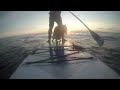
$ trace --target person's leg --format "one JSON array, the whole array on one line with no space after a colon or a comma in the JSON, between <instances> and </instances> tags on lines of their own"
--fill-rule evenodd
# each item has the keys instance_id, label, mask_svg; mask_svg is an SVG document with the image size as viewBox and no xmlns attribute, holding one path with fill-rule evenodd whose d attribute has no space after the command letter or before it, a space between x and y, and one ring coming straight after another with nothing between
<instances>
[{"instance_id":1,"label":"person's leg","mask_svg":"<svg viewBox=\"0 0 120 90\"><path fill-rule=\"evenodd\" d=\"M62 24L62 19L60 15L59 17L55 18L55 20L58 26L61 26Z\"/></svg>"},{"instance_id":2,"label":"person's leg","mask_svg":"<svg viewBox=\"0 0 120 90\"><path fill-rule=\"evenodd\" d=\"M54 24L54 19L53 18L49 18L49 24L48 37L48 42L50 42L51 38L52 31Z\"/></svg>"},{"instance_id":3,"label":"person's leg","mask_svg":"<svg viewBox=\"0 0 120 90\"><path fill-rule=\"evenodd\" d=\"M55 17L55 21L59 27L60 26L62 25L62 20L61 16L57 16L59 17ZM61 35L60 31L58 31L58 35ZM59 36L57 37L62 37L60 36Z\"/></svg>"}]
</instances>

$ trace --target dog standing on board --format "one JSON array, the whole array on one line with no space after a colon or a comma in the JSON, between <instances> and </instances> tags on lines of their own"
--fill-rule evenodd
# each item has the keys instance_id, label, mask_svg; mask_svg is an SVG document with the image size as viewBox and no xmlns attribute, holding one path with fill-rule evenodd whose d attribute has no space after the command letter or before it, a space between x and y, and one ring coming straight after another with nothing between
<instances>
[{"instance_id":1,"label":"dog standing on board","mask_svg":"<svg viewBox=\"0 0 120 90\"><path fill-rule=\"evenodd\" d=\"M62 39L62 42L68 41L64 39L65 34L67 34L67 26L66 25L62 25L60 26L56 26L53 33L53 38L52 43L55 39L57 41L61 41Z\"/></svg>"}]
</instances>

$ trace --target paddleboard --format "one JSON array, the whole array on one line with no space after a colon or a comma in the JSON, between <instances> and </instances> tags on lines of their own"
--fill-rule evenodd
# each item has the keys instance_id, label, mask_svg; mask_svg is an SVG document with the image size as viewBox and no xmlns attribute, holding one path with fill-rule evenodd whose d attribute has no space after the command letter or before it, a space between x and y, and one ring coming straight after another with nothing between
<instances>
[{"instance_id":1,"label":"paddleboard","mask_svg":"<svg viewBox=\"0 0 120 90\"><path fill-rule=\"evenodd\" d=\"M81 51L73 50L72 48L72 44L68 41L67 40L64 44L62 43L54 42L48 43L46 42L44 46L40 47L36 47L36 48L31 55L28 56L19 66L16 70L11 76L10 79L118 79L120 78L118 74L102 62L96 57L89 53L89 51Z\"/></svg>"}]
</instances>

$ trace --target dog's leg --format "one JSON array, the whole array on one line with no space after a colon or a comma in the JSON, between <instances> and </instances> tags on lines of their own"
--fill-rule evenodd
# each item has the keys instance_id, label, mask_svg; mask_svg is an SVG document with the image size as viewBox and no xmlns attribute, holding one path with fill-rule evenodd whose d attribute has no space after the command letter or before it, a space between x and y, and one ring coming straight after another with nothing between
<instances>
[{"instance_id":1,"label":"dog's leg","mask_svg":"<svg viewBox=\"0 0 120 90\"><path fill-rule=\"evenodd\" d=\"M54 40L55 39L52 39L52 43Z\"/></svg>"},{"instance_id":2,"label":"dog's leg","mask_svg":"<svg viewBox=\"0 0 120 90\"><path fill-rule=\"evenodd\" d=\"M64 35L62 35L62 43L65 43Z\"/></svg>"}]
</instances>

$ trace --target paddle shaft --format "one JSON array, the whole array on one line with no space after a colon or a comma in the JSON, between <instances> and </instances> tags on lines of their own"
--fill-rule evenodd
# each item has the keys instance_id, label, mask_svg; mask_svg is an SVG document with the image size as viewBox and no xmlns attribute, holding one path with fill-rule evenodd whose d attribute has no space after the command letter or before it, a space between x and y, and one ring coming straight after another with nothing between
<instances>
[{"instance_id":1,"label":"paddle shaft","mask_svg":"<svg viewBox=\"0 0 120 90\"><path fill-rule=\"evenodd\" d=\"M69 12L79 20L90 32L91 30L79 19L76 15L69 11Z\"/></svg>"}]
</instances>

